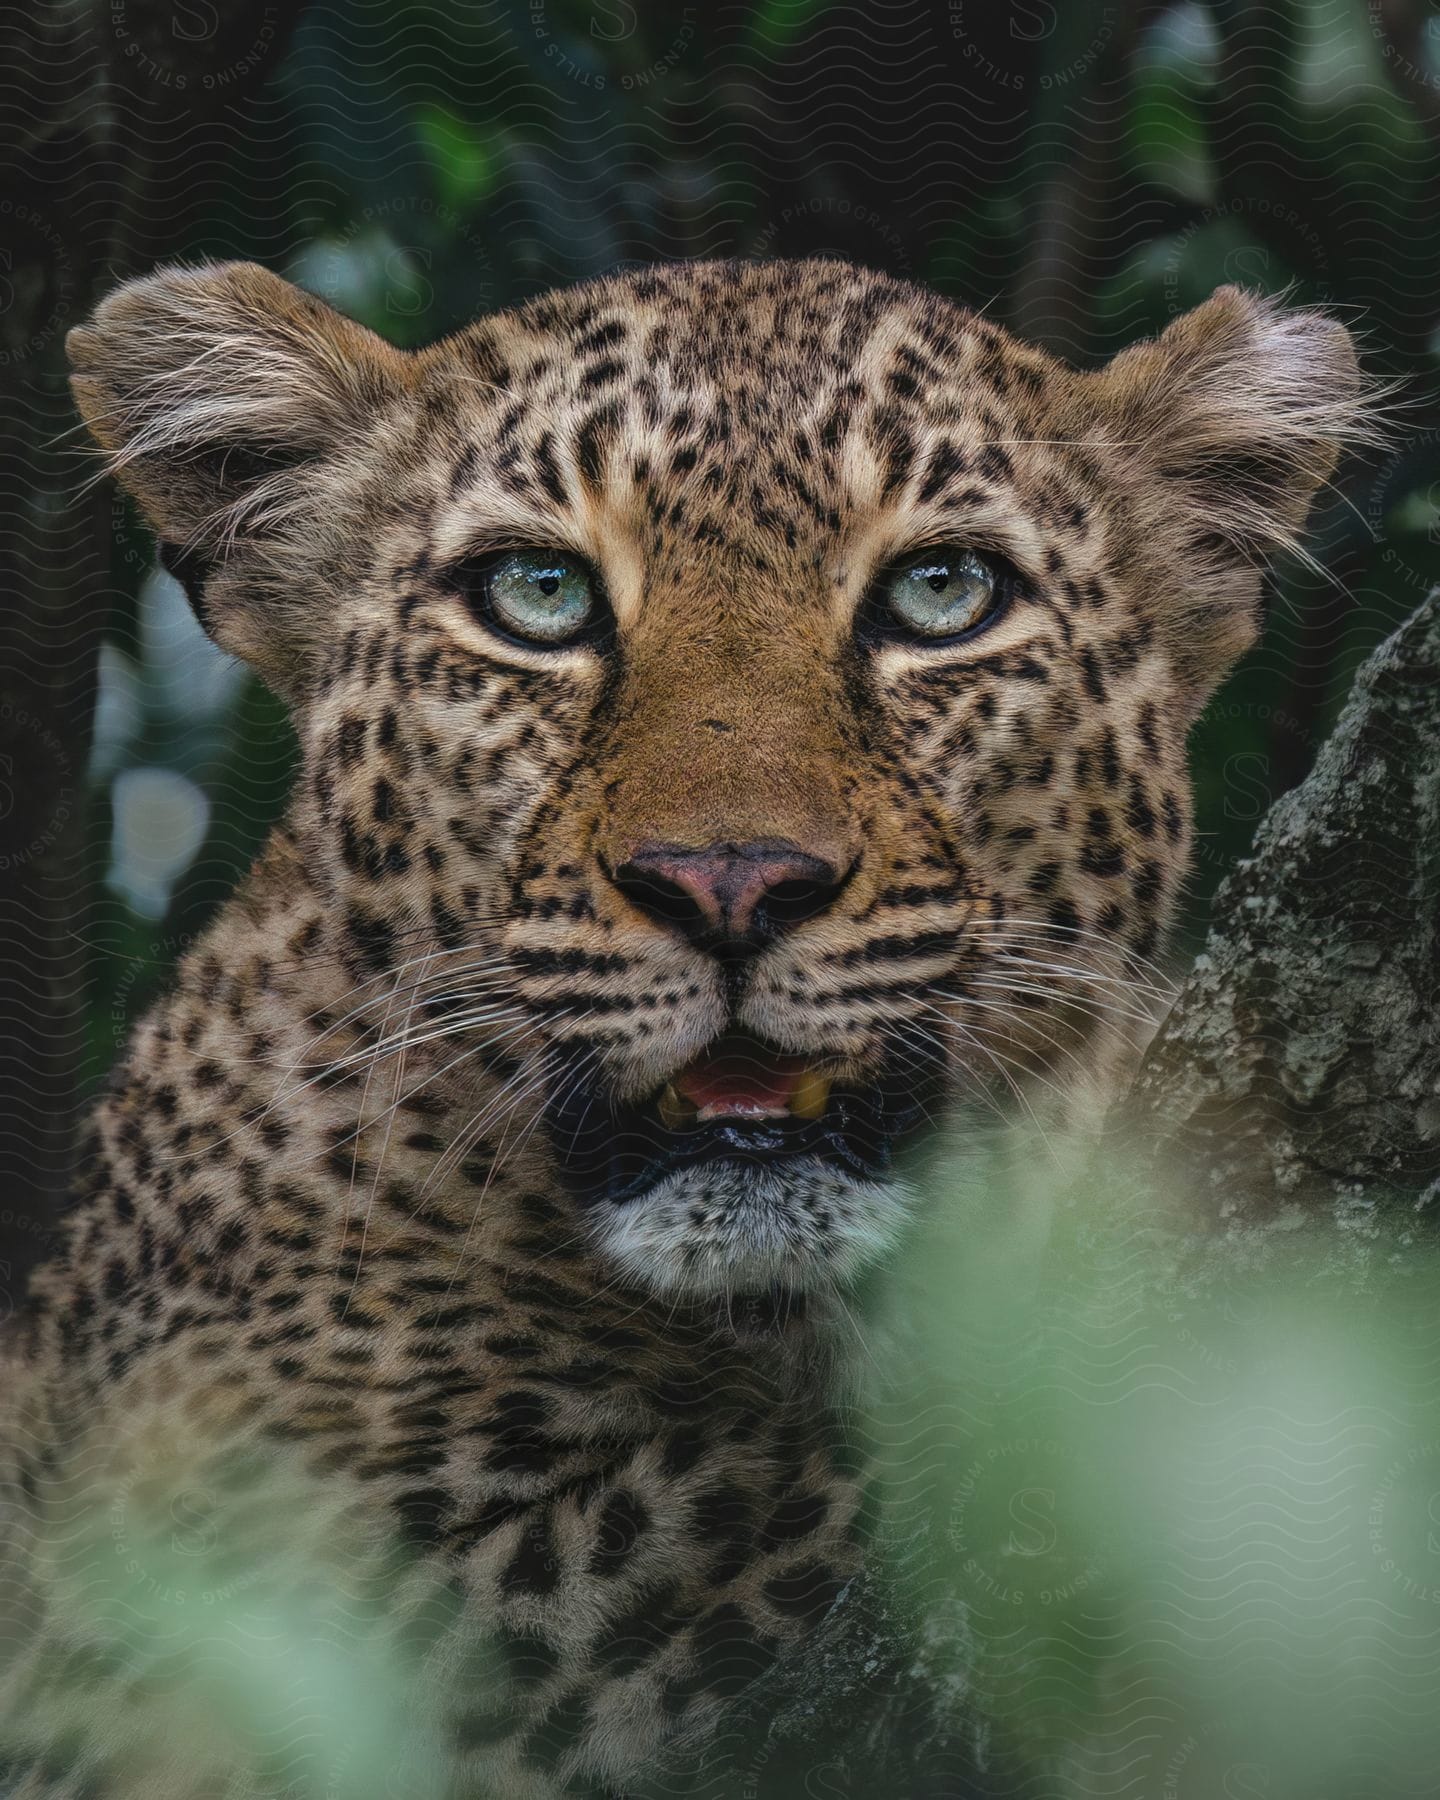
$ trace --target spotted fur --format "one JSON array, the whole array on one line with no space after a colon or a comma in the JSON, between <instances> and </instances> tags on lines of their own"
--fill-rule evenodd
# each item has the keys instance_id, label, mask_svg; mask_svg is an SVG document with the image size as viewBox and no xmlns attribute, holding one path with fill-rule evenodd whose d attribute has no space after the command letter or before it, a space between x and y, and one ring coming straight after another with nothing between
<instances>
[{"instance_id":1,"label":"spotted fur","mask_svg":"<svg viewBox=\"0 0 1440 1800\"><path fill-rule=\"evenodd\" d=\"M1079 374L932 294L834 262L661 266L549 295L417 353L400 353L264 271L244 264L166 271L115 293L71 340L78 405L218 639L292 702L303 765L288 819L137 1035L95 1122L87 1188L64 1255L36 1280L25 1339L31 1451L56 1431L103 1488L134 1453L116 1420L204 1416L203 1440L284 1443L308 1471L350 1484L410 1541L509 1660L503 1707L455 1702L440 1720L459 1793L488 1780L514 1796L617 1785L714 1729L726 1706L815 1623L857 1564L864 1495L843 1431L831 1292L892 1242L907 1207L901 1184L685 1173L626 1209L580 1209L558 1178L539 1104L563 1068L642 1097L732 1024L861 1076L896 1038L939 1049L952 1097L1040 1104L1113 1060L1174 906L1191 836L1185 729L1258 626L1262 560L1293 542L1342 441L1362 430L1356 362L1340 325L1229 289L1101 371ZM697 844L781 837L848 872L835 903L754 958L741 977L634 906L612 877L637 839ZM878 569L904 548L959 538L1009 558L1022 587L994 629L954 648L860 642L853 622ZM601 568L616 622L613 647L543 650L497 641L467 605L463 569L489 542L566 546ZM120 1785L101 1745L84 1765L107 1792Z\"/></svg>"}]
</instances>

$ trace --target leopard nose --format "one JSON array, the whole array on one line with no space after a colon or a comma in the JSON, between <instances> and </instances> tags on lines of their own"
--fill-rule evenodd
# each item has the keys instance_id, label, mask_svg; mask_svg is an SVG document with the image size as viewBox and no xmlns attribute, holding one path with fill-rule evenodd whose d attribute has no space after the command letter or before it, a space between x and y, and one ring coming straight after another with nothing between
<instances>
[{"instance_id":1,"label":"leopard nose","mask_svg":"<svg viewBox=\"0 0 1440 1800\"><path fill-rule=\"evenodd\" d=\"M826 911L840 894L848 877L828 861L785 839L765 839L740 843L722 842L699 848L662 843L641 844L610 876L614 884L636 908L698 946L719 952L750 952L763 947L785 931Z\"/></svg>"}]
</instances>

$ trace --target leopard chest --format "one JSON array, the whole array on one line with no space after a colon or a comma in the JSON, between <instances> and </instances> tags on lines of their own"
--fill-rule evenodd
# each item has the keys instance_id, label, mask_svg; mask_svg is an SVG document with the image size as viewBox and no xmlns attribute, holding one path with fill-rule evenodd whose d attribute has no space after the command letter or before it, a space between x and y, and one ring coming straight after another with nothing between
<instances>
[{"instance_id":1,"label":"leopard chest","mask_svg":"<svg viewBox=\"0 0 1440 1800\"><path fill-rule=\"evenodd\" d=\"M389 1382L370 1380L344 1428L316 1429L304 1448L312 1470L356 1479L379 1504L423 1579L409 1602L421 1616L443 1590L451 1626L433 1651L440 1733L455 1755L486 1779L617 1777L667 1744L705 1736L732 1703L820 1621L860 1563L864 1488L852 1437L839 1410L825 1405L802 1356L774 1335L751 1342L678 1325L663 1344L615 1311L557 1326L552 1300L540 1319L510 1298L467 1320L471 1350ZM484 1674L457 1682L469 1645Z\"/></svg>"}]
</instances>

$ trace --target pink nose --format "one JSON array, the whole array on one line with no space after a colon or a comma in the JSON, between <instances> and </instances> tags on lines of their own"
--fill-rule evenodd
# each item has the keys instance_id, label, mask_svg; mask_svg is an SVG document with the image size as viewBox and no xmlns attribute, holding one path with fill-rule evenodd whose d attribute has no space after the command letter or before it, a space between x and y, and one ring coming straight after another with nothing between
<instances>
[{"instance_id":1,"label":"pink nose","mask_svg":"<svg viewBox=\"0 0 1440 1800\"><path fill-rule=\"evenodd\" d=\"M663 843L642 843L612 875L615 886L640 910L703 948L759 948L787 929L825 911L839 895L845 880L832 863L784 839L765 839L744 843L716 843L699 849Z\"/></svg>"}]
</instances>

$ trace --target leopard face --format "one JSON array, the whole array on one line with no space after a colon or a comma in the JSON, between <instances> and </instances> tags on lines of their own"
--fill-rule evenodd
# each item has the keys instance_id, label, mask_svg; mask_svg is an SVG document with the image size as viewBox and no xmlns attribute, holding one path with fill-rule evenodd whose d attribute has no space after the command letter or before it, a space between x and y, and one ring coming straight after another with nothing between
<instances>
[{"instance_id":1,"label":"leopard face","mask_svg":"<svg viewBox=\"0 0 1440 1800\"><path fill-rule=\"evenodd\" d=\"M417 353L400 353L264 271L243 264L165 273L122 289L72 341L81 410L149 515L212 634L290 697L304 755L292 826L362 985L418 971L406 1002L461 1065L503 1089L502 1130L542 1156L597 1252L624 1277L663 1293L750 1292L847 1280L890 1241L907 1209L902 1147L946 1106L993 1108L1072 1091L1125 1037L1184 875L1190 826L1185 729L1257 627L1262 559L1291 544L1358 411L1355 359L1341 326L1230 290L1099 371L1078 373L941 298L841 264L668 265L550 295Z\"/></svg>"}]
</instances>

